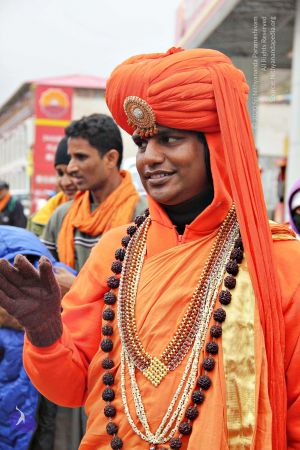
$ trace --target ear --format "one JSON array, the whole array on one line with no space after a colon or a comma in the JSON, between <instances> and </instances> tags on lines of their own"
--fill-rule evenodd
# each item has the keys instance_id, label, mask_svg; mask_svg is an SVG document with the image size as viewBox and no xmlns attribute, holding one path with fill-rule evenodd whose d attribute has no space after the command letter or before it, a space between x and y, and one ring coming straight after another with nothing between
<instances>
[{"instance_id":1,"label":"ear","mask_svg":"<svg viewBox=\"0 0 300 450\"><path fill-rule=\"evenodd\" d=\"M119 152L115 149L111 149L104 155L103 159L105 159L107 167L110 169L117 167L119 158Z\"/></svg>"}]
</instances>

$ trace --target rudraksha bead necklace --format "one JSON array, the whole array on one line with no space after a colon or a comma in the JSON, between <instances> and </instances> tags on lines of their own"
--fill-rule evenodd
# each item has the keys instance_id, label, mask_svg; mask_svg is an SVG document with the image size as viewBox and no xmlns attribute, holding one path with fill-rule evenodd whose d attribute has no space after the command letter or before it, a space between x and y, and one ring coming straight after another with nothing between
<instances>
[{"instance_id":1,"label":"rudraksha bead necklace","mask_svg":"<svg viewBox=\"0 0 300 450\"><path fill-rule=\"evenodd\" d=\"M118 320L122 346L121 361L121 382L122 398L127 418L132 428L140 437L148 442L151 450L167 449L167 447L156 447L169 441L169 449L179 449L182 445L181 438L192 431L192 422L198 415L198 407L205 399L204 391L210 388L211 381L207 374L214 369L215 363L213 356L218 353L218 344L214 341L223 334L221 325L226 317L225 311L222 307L215 310L213 317L216 323L211 327L210 334L212 340L206 344L207 357L203 361L202 366L203 374L198 378L196 391L192 392L197 376L200 352L203 346L219 286L223 278L225 270L230 274L224 279L230 279L226 290L222 290L219 295L221 305L230 304L231 296L229 289L233 289L235 285L232 280L238 274L238 265L241 261L243 256L243 249L241 241L238 237L238 228L234 208L232 208L223 225L222 231L223 237L218 235L210 255L214 254L214 261L209 257L195 292L196 292L205 271L208 271L205 282L205 292L202 291L203 298L198 307L198 313L193 321L188 321L188 326L194 325L194 330L191 336L187 336L189 343L185 347L178 363L167 370L174 370L188 352L192 345L192 350L178 388L160 425L155 434L151 433L143 405L141 395L135 377L136 362L133 357L136 353L130 352L138 347L137 342L129 338L124 339L124 330L130 324L136 335L136 324L130 322L134 316L135 296L140 274L136 277L132 276L132 264L135 268L140 261L140 270L145 256L147 231L150 224L149 211L135 219L136 227L128 227L126 239L122 239L122 248L118 249L115 254L117 260L112 265L112 271L116 274L108 279L108 286L111 290L105 294L104 301L107 306L103 313L103 319L109 322L103 325L103 334L104 338L101 343L101 349L108 353L101 366L108 371L103 375L103 382L106 386L101 396L107 403L103 413L110 419L107 428L107 433L112 436L111 444L112 450L117 450L123 448L123 441L117 436L118 426L112 421L117 411L111 403L115 397L115 392L111 387L114 383L114 377L109 371L114 365L108 354L113 348L113 344L110 338L113 332L111 324L115 317L115 313L111 306L116 303L116 295L114 291L120 285L118 312ZM126 364L129 371L132 391L137 415L145 430L145 434L138 429L131 417L127 403L125 385L125 368ZM125 311L120 307L122 298L120 294L125 284L132 284L126 292L134 296ZM152 359L151 363L156 364L159 359L153 358L145 352L147 357ZM120 272L122 261L123 265L121 281L117 276ZM188 401L191 397L192 405L187 408ZM230 261L226 264L227 258L231 251ZM179 429L179 437L173 436ZM186 421L182 421L185 412ZM128 310L130 315L126 317ZM177 407L173 410L178 401Z\"/></svg>"},{"instance_id":2,"label":"rudraksha bead necklace","mask_svg":"<svg viewBox=\"0 0 300 450\"><path fill-rule=\"evenodd\" d=\"M102 367L106 372L103 374L102 379L105 388L102 393L102 399L106 402L106 406L104 409L104 414L108 419L109 421L106 427L107 433L112 436L111 447L114 450L120 450L123 446L122 439L117 436L118 426L113 420L116 414L116 410L112 403L115 398L115 392L112 386L114 385L114 377L110 370L114 367L114 363L109 354L113 348L113 342L111 338L113 334L113 328L112 324L115 318L115 312L113 308L117 300L117 290L120 281L118 277L122 270L122 263L125 257L126 249L131 237L136 230L136 227L130 226L127 231L128 235L122 239L122 247L116 250L115 255L116 260L112 264L111 269L114 274L107 281L109 291L105 293L104 298L105 307L102 314L104 322L102 329L103 338L100 344L101 350L106 353L106 357L102 360ZM135 221L137 227L143 223L149 213L146 209L145 215L136 217Z\"/></svg>"}]
</instances>

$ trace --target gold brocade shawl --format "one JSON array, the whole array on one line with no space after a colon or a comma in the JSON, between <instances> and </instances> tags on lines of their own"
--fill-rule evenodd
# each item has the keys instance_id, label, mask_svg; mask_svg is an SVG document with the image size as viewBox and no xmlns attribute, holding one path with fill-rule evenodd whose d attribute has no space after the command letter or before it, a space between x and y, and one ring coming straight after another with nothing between
<instances>
[{"instance_id":1,"label":"gold brocade shawl","mask_svg":"<svg viewBox=\"0 0 300 450\"><path fill-rule=\"evenodd\" d=\"M267 389L267 364L263 334L259 320L259 314L248 270L247 263L245 259L240 266L236 287L232 292L232 301L226 308L227 316L223 326L222 343L223 351L224 371L226 383L228 443L229 450L242 450L255 449L254 435L261 432L260 446L265 450L272 449L271 427L272 415ZM270 221L270 225L273 241L284 240L295 240L295 233L284 225ZM256 388L260 383L261 389Z\"/></svg>"},{"instance_id":2,"label":"gold brocade shawl","mask_svg":"<svg viewBox=\"0 0 300 450\"><path fill-rule=\"evenodd\" d=\"M259 435L260 449L267 450L272 450L271 432L272 414L267 389L267 366L263 334L260 323L258 311L246 261L244 260L240 266L236 287L232 292L232 301L226 308L226 320L223 325L222 343L225 381L226 385L228 444L229 450L248 450L256 448L254 438L257 431L255 427L259 427ZM258 424L260 413L263 420Z\"/></svg>"}]
</instances>

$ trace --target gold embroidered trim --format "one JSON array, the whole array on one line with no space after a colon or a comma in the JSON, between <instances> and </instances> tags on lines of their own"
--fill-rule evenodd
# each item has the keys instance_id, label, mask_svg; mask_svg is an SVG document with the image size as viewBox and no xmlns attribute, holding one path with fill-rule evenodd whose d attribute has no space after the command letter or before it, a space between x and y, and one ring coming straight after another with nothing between
<instances>
[{"instance_id":1,"label":"gold embroidered trim","mask_svg":"<svg viewBox=\"0 0 300 450\"><path fill-rule=\"evenodd\" d=\"M222 339L224 370L226 383L227 399L227 413L228 447L231 450L250 450L253 439L255 424L255 397L256 381L254 327L255 305L255 298L250 278L247 267L247 263L245 259L241 264L238 277L238 283L236 287L232 292L232 301L226 308L227 315L223 327ZM238 342L235 336L239 336Z\"/></svg>"},{"instance_id":2,"label":"gold embroidered trim","mask_svg":"<svg viewBox=\"0 0 300 450\"><path fill-rule=\"evenodd\" d=\"M277 233L276 234L272 234L272 237L273 241L282 240L280 241L285 240L296 240L296 237L290 235Z\"/></svg>"}]
</instances>

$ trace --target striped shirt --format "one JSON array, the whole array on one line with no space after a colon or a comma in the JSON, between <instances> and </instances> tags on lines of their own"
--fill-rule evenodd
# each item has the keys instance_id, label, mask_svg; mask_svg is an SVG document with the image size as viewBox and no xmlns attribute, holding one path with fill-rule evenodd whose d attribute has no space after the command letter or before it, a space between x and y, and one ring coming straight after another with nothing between
<instances>
[{"instance_id":1,"label":"striped shirt","mask_svg":"<svg viewBox=\"0 0 300 450\"><path fill-rule=\"evenodd\" d=\"M56 259L59 261L57 249L57 238L65 216L73 201L69 201L59 206L52 215L43 233L41 240L47 247ZM101 235L95 237L82 232L78 229L75 229L74 235L75 255L75 270L79 271L82 267L87 259L92 249L97 243L101 236ZM142 214L147 207L147 202L145 197L141 197L135 209L132 220L136 216ZM91 204L91 211L93 211L97 208L98 204Z\"/></svg>"}]
</instances>

